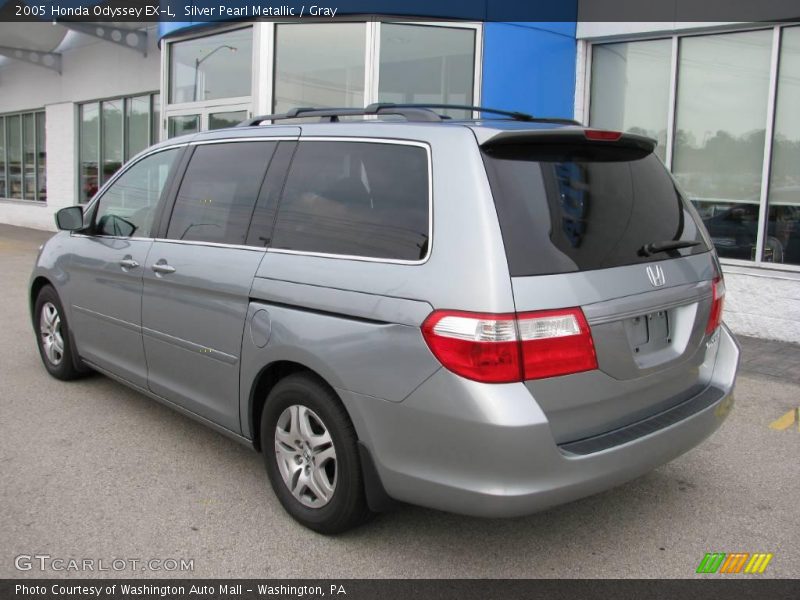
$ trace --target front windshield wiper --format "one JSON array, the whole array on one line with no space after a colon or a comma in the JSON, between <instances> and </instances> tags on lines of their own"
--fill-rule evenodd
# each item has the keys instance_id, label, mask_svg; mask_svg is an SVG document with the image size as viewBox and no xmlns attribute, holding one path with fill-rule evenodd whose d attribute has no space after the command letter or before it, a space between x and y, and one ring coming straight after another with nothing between
<instances>
[{"instance_id":1,"label":"front windshield wiper","mask_svg":"<svg viewBox=\"0 0 800 600\"><path fill-rule=\"evenodd\" d=\"M649 256L658 253L698 246L703 243L699 241L681 240L670 240L666 241L649 243L642 246L638 251L638 256Z\"/></svg>"}]
</instances>

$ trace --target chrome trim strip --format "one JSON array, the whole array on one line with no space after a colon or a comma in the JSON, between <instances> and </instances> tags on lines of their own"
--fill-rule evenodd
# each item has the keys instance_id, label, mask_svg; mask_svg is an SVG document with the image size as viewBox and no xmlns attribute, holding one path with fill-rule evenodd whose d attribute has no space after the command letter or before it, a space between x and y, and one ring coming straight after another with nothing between
<instances>
[{"instance_id":1,"label":"chrome trim strip","mask_svg":"<svg viewBox=\"0 0 800 600\"><path fill-rule=\"evenodd\" d=\"M358 136L324 136L316 135L300 136L299 141L329 141L350 142L373 143L384 143L400 145L410 145L422 147L428 150L431 148L427 142L403 138L370 137Z\"/></svg>"},{"instance_id":2,"label":"chrome trim strip","mask_svg":"<svg viewBox=\"0 0 800 600\"><path fill-rule=\"evenodd\" d=\"M712 293L711 281L702 281L696 283L680 285L604 301L586 305L582 307L589 325L599 325L660 311L696 303L711 297Z\"/></svg>"},{"instance_id":3,"label":"chrome trim strip","mask_svg":"<svg viewBox=\"0 0 800 600\"><path fill-rule=\"evenodd\" d=\"M70 232L71 236L79 238L102 239L123 240L129 242L153 242L155 238L147 237L123 237L119 236L97 235L90 235L73 232Z\"/></svg>"},{"instance_id":4,"label":"chrome trim strip","mask_svg":"<svg viewBox=\"0 0 800 600\"><path fill-rule=\"evenodd\" d=\"M222 243L190 240L181 240L162 238L154 238L152 241L172 244L191 245L225 248L237 249L261 252L265 252L266 248L262 247L243 245Z\"/></svg>"},{"instance_id":5,"label":"chrome trim strip","mask_svg":"<svg viewBox=\"0 0 800 600\"><path fill-rule=\"evenodd\" d=\"M72 308L76 311L98 319L121 327L133 331L140 334L143 328L139 325L120 319L103 314L78 305L73 304Z\"/></svg>"},{"instance_id":6,"label":"chrome trim strip","mask_svg":"<svg viewBox=\"0 0 800 600\"><path fill-rule=\"evenodd\" d=\"M208 140L198 140L189 142L188 145L192 146L242 142L257 142L280 141L296 141L299 139L299 135L294 136L254 136L246 137L224 138L216 138Z\"/></svg>"},{"instance_id":7,"label":"chrome trim strip","mask_svg":"<svg viewBox=\"0 0 800 600\"><path fill-rule=\"evenodd\" d=\"M315 252L300 251L275 248L269 248L265 251L271 254L281 254L314 257L333 259L350 260L365 262L392 264L409 265L419 265L427 262L427 258L420 261L408 261L392 259L387 259L373 258L354 255L331 254Z\"/></svg>"},{"instance_id":8,"label":"chrome trim strip","mask_svg":"<svg viewBox=\"0 0 800 600\"><path fill-rule=\"evenodd\" d=\"M74 237L98 239L111 239L128 241L159 242L174 244L193 245L238 249L260 252L265 252L266 248L254 246L241 245L201 241L185 240L178 240L162 238L139 238L135 237L131 238L100 235L90 235L74 233Z\"/></svg>"},{"instance_id":9,"label":"chrome trim strip","mask_svg":"<svg viewBox=\"0 0 800 600\"><path fill-rule=\"evenodd\" d=\"M227 364L234 365L238 362L238 357L221 351L217 350L155 330L145 327L141 327L142 334L152 338L178 347L187 350L198 353L208 358L211 358Z\"/></svg>"}]
</instances>

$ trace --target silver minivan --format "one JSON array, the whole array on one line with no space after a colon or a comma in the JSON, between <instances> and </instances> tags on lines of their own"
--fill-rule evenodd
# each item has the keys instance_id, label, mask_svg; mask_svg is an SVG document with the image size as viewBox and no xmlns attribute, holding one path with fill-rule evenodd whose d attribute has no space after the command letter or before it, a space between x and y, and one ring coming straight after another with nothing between
<instances>
[{"instance_id":1,"label":"silver minivan","mask_svg":"<svg viewBox=\"0 0 800 600\"><path fill-rule=\"evenodd\" d=\"M29 289L33 322L44 367L56 378L69 380L91 371L103 373L262 452L272 487L283 506L299 522L324 534L344 531L397 501L471 515L498 517L522 515L601 491L645 473L693 448L719 427L729 411L739 355L737 344L721 319L725 288L719 264L702 222L653 151L655 141L640 136L586 128L575 123L470 107L481 119L451 120L432 107L380 104L361 109L303 109L252 119L238 127L171 139L142 152L111 178L87 205L64 208L55 216L60 230L39 252Z\"/></svg>"}]
</instances>

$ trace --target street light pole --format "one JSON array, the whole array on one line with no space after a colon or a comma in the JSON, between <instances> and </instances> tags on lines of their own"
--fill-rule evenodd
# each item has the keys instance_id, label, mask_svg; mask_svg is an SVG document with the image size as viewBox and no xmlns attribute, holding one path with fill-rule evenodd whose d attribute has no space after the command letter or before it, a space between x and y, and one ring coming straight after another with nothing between
<instances>
[{"instance_id":1,"label":"street light pole","mask_svg":"<svg viewBox=\"0 0 800 600\"><path fill-rule=\"evenodd\" d=\"M236 52L238 48L225 44L224 44L217 47L212 50L204 57L195 59L194 77L193 92L193 101L197 101L197 96L198 76L199 68L200 64L209 58L218 51L222 49L226 48L232 52Z\"/></svg>"}]
</instances>

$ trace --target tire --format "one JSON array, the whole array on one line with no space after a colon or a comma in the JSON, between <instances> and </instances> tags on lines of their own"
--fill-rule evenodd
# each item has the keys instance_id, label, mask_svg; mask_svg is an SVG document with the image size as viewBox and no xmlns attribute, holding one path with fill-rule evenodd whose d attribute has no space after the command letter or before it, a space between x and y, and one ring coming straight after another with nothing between
<instances>
[{"instance_id":1,"label":"tire","mask_svg":"<svg viewBox=\"0 0 800 600\"><path fill-rule=\"evenodd\" d=\"M769 249L772 251L771 262L776 263L784 263L784 249L783 245L776 237L768 236L765 241L765 250Z\"/></svg>"},{"instance_id":2,"label":"tire","mask_svg":"<svg viewBox=\"0 0 800 600\"><path fill-rule=\"evenodd\" d=\"M86 370L77 367L81 363L73 353L73 347L70 336L70 332L64 309L54 288L46 284L40 291L36 299L34 307L34 328L36 332L37 344L42 361L49 374L57 379L66 381L78 378L86 374Z\"/></svg>"},{"instance_id":3,"label":"tire","mask_svg":"<svg viewBox=\"0 0 800 600\"><path fill-rule=\"evenodd\" d=\"M359 525L371 515L366 500L355 430L340 400L332 390L316 378L308 374L301 373L288 376L275 385L267 399L262 414L260 436L267 473L274 491L285 510L299 523L319 533L334 534L343 532Z\"/></svg>"}]
</instances>

